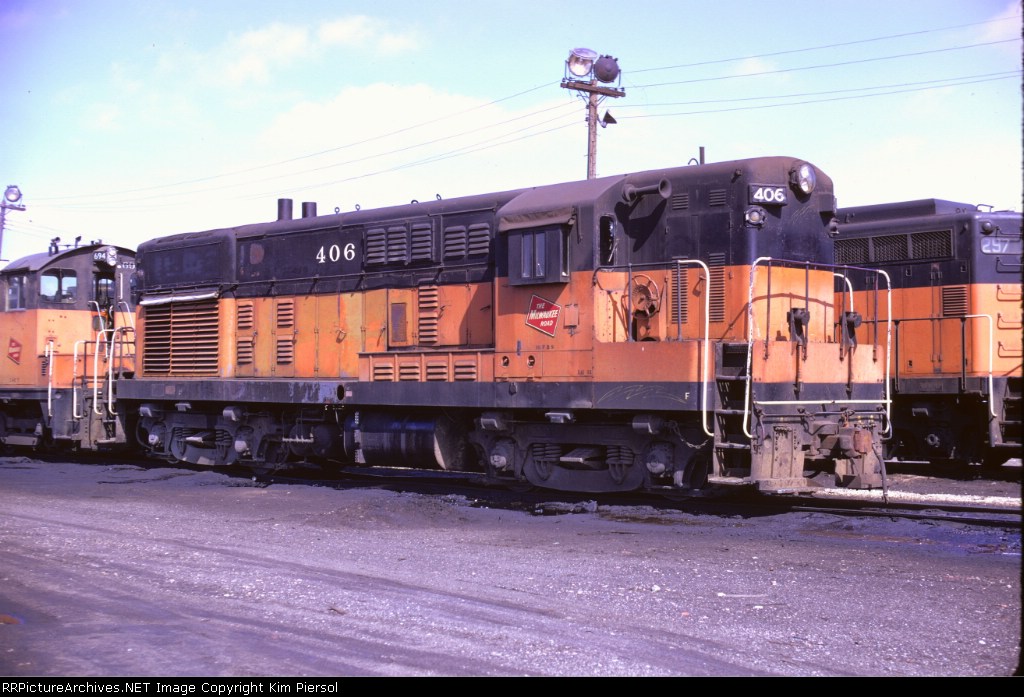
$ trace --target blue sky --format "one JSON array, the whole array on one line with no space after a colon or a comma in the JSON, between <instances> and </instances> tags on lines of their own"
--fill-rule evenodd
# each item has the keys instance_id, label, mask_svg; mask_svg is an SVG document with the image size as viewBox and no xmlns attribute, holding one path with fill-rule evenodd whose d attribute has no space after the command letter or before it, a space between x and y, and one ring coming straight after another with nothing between
<instances>
[{"instance_id":1,"label":"blue sky","mask_svg":"<svg viewBox=\"0 0 1024 697\"><path fill-rule=\"evenodd\" d=\"M585 105L576 93L559 87L568 50L579 45L618 57L626 96L602 103L619 122L599 131L598 176L687 164L704 147L709 162L765 155L792 155L810 160L832 175L841 206L932 197L1021 210L1021 8L1017 0L875 0L768 3L742 0L642 3L437 0L425 2L173 0L0 0L0 54L4 67L0 105L0 186L18 184L27 210L8 212L2 251L4 260L43 250L52 237L98 239L134 247L150 237L273 219L278 197L317 202L321 213L559 182L586 177Z\"/></svg>"}]
</instances>

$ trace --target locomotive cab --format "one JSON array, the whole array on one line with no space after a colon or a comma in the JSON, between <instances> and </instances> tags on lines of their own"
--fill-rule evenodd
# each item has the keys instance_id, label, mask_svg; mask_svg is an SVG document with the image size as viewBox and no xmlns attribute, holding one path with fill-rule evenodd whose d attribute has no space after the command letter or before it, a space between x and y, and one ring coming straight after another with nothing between
<instances>
[{"instance_id":1,"label":"locomotive cab","mask_svg":"<svg viewBox=\"0 0 1024 697\"><path fill-rule=\"evenodd\" d=\"M61 249L54 243L48 252L31 255L10 263L0 273L6 336L0 338L7 355L0 361L0 444L31 447L58 444L95 448L101 445L124 442L123 430L117 422L113 401L114 380L134 372L134 319L129 290L129 277L134 271L134 252L119 246L96 244Z\"/></svg>"}]
</instances>

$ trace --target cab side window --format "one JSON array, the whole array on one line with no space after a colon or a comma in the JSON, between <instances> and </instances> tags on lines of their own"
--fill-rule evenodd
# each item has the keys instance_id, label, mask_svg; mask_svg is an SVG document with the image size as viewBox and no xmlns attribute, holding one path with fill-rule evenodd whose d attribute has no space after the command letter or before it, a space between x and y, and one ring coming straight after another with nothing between
<instances>
[{"instance_id":1,"label":"cab side window","mask_svg":"<svg viewBox=\"0 0 1024 697\"><path fill-rule=\"evenodd\" d=\"M565 283L570 280L569 263L569 226L558 225L512 231L509 236L509 285L520 285L561 282Z\"/></svg>"},{"instance_id":2,"label":"cab side window","mask_svg":"<svg viewBox=\"0 0 1024 697\"><path fill-rule=\"evenodd\" d=\"M6 310L22 310L26 308L26 276L8 276L6 286Z\"/></svg>"},{"instance_id":3,"label":"cab side window","mask_svg":"<svg viewBox=\"0 0 1024 697\"><path fill-rule=\"evenodd\" d=\"M60 269L52 269L42 273L40 277L40 295L42 300L50 302L65 303L75 303L77 296L77 275L75 271Z\"/></svg>"}]
</instances>

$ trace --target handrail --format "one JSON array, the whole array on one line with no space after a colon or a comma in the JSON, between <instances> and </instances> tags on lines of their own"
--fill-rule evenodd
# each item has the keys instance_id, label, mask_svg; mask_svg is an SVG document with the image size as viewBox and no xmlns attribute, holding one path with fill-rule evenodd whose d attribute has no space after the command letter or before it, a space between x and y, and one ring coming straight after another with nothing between
<instances>
[{"instance_id":1,"label":"handrail","mask_svg":"<svg viewBox=\"0 0 1024 697\"><path fill-rule=\"evenodd\" d=\"M989 400L990 412L992 416L998 418L993 406L994 390L994 323L991 314L976 314L954 315L943 317L923 317L901 318L900 323L915 321L926 321L961 320L961 378L966 379L965 359L967 354L966 339L962 331L967 319L988 319L988 364L987 379L989 390Z\"/></svg>"},{"instance_id":2,"label":"handrail","mask_svg":"<svg viewBox=\"0 0 1024 697\"><path fill-rule=\"evenodd\" d=\"M708 364L710 324L710 292L704 292L704 330L701 342L702 359L702 380L703 384L702 397L702 427L706 435L713 437L714 433L707 424L708 412L708 394L710 387ZM672 259L677 267L686 264L696 265L703 269L708 289L710 291L710 269L703 261L686 259Z\"/></svg>"},{"instance_id":3,"label":"handrail","mask_svg":"<svg viewBox=\"0 0 1024 697\"><path fill-rule=\"evenodd\" d=\"M750 266L750 278L748 290L747 357L743 421L743 432L746 437L753 439L754 435L750 431L750 407L752 383L752 356L757 326L755 322L754 303L754 293L757 267L762 263L770 264L774 261L803 267L809 270L812 265L819 268L835 268L835 265L785 260L776 260L771 257L757 257ZM886 428L881 434L887 434L891 426L891 400L889 376L891 361L892 308L891 303L892 288L889 274L879 269L862 269L883 275L887 285L887 344L885 370L885 406ZM772 400L758 401L764 405L800 405L823 404L822 400ZM836 404L877 404L878 400L833 400L827 403ZM770 304L770 297L766 300Z\"/></svg>"},{"instance_id":4,"label":"handrail","mask_svg":"<svg viewBox=\"0 0 1024 697\"><path fill-rule=\"evenodd\" d=\"M131 309L130 305L124 300L117 301L117 311L127 316L128 320L127 325L132 327L134 329L135 325L134 322L135 316ZM125 306L122 311L121 306Z\"/></svg>"},{"instance_id":5,"label":"handrail","mask_svg":"<svg viewBox=\"0 0 1024 697\"><path fill-rule=\"evenodd\" d=\"M845 281L845 284L848 292L849 302L849 312L854 312L854 302L852 282L846 274L841 274L837 272L833 272L833 276L841 278Z\"/></svg>"},{"instance_id":6,"label":"handrail","mask_svg":"<svg viewBox=\"0 0 1024 697\"><path fill-rule=\"evenodd\" d=\"M88 344L88 340L79 340L74 343L73 357L72 397L73 415L74 420L83 418L84 414L79 413L78 406L78 401L77 378L78 378L77 369L79 353L79 344ZM83 355L83 362L87 355L87 348Z\"/></svg>"},{"instance_id":7,"label":"handrail","mask_svg":"<svg viewBox=\"0 0 1024 697\"><path fill-rule=\"evenodd\" d=\"M93 389L93 412L95 415L102 416L102 412L99 407L99 384L98 377L100 373L99 368L99 357L100 353L99 348L104 338L108 343L112 340L104 335L114 331L107 329L102 329L97 332L96 341L97 349L94 354Z\"/></svg>"},{"instance_id":8,"label":"handrail","mask_svg":"<svg viewBox=\"0 0 1024 697\"><path fill-rule=\"evenodd\" d=\"M44 350L44 355L47 360L47 373L48 379L47 402L47 410L48 416L52 418L53 414L52 405L53 380L54 346L54 341L48 341Z\"/></svg>"},{"instance_id":9,"label":"handrail","mask_svg":"<svg viewBox=\"0 0 1024 697\"><path fill-rule=\"evenodd\" d=\"M126 326L115 328L112 335L109 347L108 372L108 389L107 410L110 415L115 416L119 413L113 408L114 402L114 373L115 357L114 359L115 346L119 351L125 339L117 340L118 335L128 332L134 333L134 327ZM123 357L123 353L119 353L118 359Z\"/></svg>"}]
</instances>

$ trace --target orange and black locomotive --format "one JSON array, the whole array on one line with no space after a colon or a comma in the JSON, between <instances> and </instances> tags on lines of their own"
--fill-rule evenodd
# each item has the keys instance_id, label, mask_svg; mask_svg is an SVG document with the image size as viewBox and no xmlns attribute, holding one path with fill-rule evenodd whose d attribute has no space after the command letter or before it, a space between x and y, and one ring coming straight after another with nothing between
<instances>
[{"instance_id":1,"label":"orange and black locomotive","mask_svg":"<svg viewBox=\"0 0 1024 697\"><path fill-rule=\"evenodd\" d=\"M97 242L62 249L55 238L48 252L31 255L10 263L0 273L4 296L1 329L5 356L0 359L0 444L25 447L66 446L94 449L126 442L121 415L116 410L116 382L134 372L134 311L130 303L130 280L135 268L134 251Z\"/></svg>"},{"instance_id":2,"label":"orange and black locomotive","mask_svg":"<svg viewBox=\"0 0 1024 697\"><path fill-rule=\"evenodd\" d=\"M888 442L888 456L895 459L997 466L1021 452L1022 351L1021 295L1022 214L1010 211L987 211L969 204L933 199L845 208L839 214L841 234L835 244L836 263L883 270L894 286L891 314L894 329L891 392L895 432ZM852 293L858 307L865 307L868 300L860 291ZM882 305L881 318L890 310Z\"/></svg>"},{"instance_id":3,"label":"orange and black locomotive","mask_svg":"<svg viewBox=\"0 0 1024 697\"><path fill-rule=\"evenodd\" d=\"M663 487L694 488L708 482L751 483L768 492L834 484L868 487L881 485L881 439L887 432L887 326L876 321L857 324L834 295L833 240L837 232L832 181L813 165L793 158L769 157L654 171L483 195L318 216L314 204L303 204L301 218L291 219L291 200L281 199L277 221L155 239L140 246L135 284L139 309L136 375L117 386L121 406L139 419L133 428L150 453L172 461L265 468L301 460L483 471L500 480L558 489L595 492ZM887 287L870 278L871 293L886 295Z\"/></svg>"}]
</instances>

